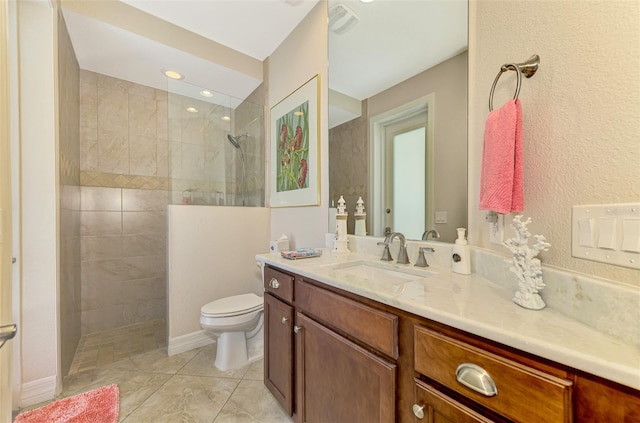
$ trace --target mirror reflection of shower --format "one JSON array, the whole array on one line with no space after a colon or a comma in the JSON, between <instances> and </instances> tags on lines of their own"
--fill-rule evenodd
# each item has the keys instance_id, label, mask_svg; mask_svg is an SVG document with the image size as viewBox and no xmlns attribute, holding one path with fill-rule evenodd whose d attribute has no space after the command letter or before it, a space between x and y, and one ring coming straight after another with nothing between
<instances>
[{"instance_id":1,"label":"mirror reflection of shower","mask_svg":"<svg viewBox=\"0 0 640 423\"><path fill-rule=\"evenodd\" d=\"M243 151L240 143L240 139L248 137L248 133L247 133L233 137L231 134L227 134L227 138L234 147L240 151L242 166L241 185L242 201L242 205L245 206L245 161Z\"/></svg>"}]
</instances>

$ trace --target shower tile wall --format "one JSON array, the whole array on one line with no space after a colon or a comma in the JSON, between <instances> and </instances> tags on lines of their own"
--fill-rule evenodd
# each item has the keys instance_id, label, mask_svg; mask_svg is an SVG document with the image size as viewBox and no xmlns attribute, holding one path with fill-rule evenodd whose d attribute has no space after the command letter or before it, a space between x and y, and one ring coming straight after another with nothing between
<instances>
[{"instance_id":1,"label":"shower tile wall","mask_svg":"<svg viewBox=\"0 0 640 423\"><path fill-rule=\"evenodd\" d=\"M166 317L166 216L168 175L167 94L163 91L87 71L80 70L80 194L81 274L82 286L81 319L82 335Z\"/></svg>"},{"instance_id":2,"label":"shower tile wall","mask_svg":"<svg viewBox=\"0 0 640 423\"><path fill-rule=\"evenodd\" d=\"M58 16L58 51L59 81L59 144L60 240L60 316L61 362L63 375L68 373L80 337L81 318L80 314L81 292L80 267L80 214L79 121L79 68L61 12Z\"/></svg>"},{"instance_id":3,"label":"shower tile wall","mask_svg":"<svg viewBox=\"0 0 640 423\"><path fill-rule=\"evenodd\" d=\"M363 172L362 169L368 169L369 154L368 149L368 124L367 101L362 101L362 116L329 130L329 176L330 198L337 205L338 198L342 195L347 203L349 215L353 215L355 211L355 206L359 196L368 202L368 172ZM347 222L347 233L353 233L355 229L355 220L350 218Z\"/></svg>"}]
</instances>

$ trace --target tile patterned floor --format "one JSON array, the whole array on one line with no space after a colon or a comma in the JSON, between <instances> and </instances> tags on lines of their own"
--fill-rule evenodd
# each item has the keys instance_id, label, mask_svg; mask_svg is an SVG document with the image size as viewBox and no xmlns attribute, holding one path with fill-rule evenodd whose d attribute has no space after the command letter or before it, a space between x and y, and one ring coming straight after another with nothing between
<instances>
[{"instance_id":1,"label":"tile patterned floor","mask_svg":"<svg viewBox=\"0 0 640 423\"><path fill-rule=\"evenodd\" d=\"M215 345L211 345L169 357L164 349L139 354L96 368L67 376L64 380L61 398L66 397L114 383L118 385L120 394L120 422L129 423L198 422L215 423L287 423L292 422L263 384L263 360L258 361L239 369L223 372L214 367Z\"/></svg>"},{"instance_id":2,"label":"tile patterned floor","mask_svg":"<svg viewBox=\"0 0 640 423\"><path fill-rule=\"evenodd\" d=\"M69 371L69 375L106 366L112 363L138 354L155 350L166 346L166 326L163 318L152 321L95 333L82 337L80 340Z\"/></svg>"}]
</instances>

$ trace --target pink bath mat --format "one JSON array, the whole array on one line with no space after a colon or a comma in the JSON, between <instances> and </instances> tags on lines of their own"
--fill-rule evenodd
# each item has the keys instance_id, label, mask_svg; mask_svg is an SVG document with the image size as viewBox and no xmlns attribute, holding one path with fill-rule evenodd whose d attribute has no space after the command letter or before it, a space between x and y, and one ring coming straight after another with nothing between
<instances>
[{"instance_id":1,"label":"pink bath mat","mask_svg":"<svg viewBox=\"0 0 640 423\"><path fill-rule=\"evenodd\" d=\"M37 409L25 412L17 416L15 423L100 423L115 423L118 421L119 409L119 392L116 384L90 391L74 396L62 399Z\"/></svg>"}]
</instances>

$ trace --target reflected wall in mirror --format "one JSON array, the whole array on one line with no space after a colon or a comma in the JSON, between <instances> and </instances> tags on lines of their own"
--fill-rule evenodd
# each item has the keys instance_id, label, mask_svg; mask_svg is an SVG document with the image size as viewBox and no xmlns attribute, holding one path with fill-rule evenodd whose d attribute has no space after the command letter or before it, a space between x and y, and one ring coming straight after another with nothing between
<instances>
[{"instance_id":1,"label":"reflected wall in mirror","mask_svg":"<svg viewBox=\"0 0 640 423\"><path fill-rule=\"evenodd\" d=\"M365 4L357 0L337 1L329 0L329 182L330 198L334 203L342 194L347 202L349 214L348 232L353 233L355 203L361 195L367 208L367 234L382 236L386 228L407 232L408 238L418 239L425 230L436 229L441 235L440 241L453 242L456 236L456 227L467 227L467 1L381 1ZM424 166L396 157L404 138L391 136L422 127L422 139L409 149L424 159ZM401 181L405 195L413 201L423 202L425 207L394 205L393 199L401 196L393 187ZM412 228L400 226L400 222L407 222L407 215L424 223ZM397 125L404 121L406 126L398 132ZM410 121L419 115L418 120L424 124Z\"/></svg>"}]
</instances>

